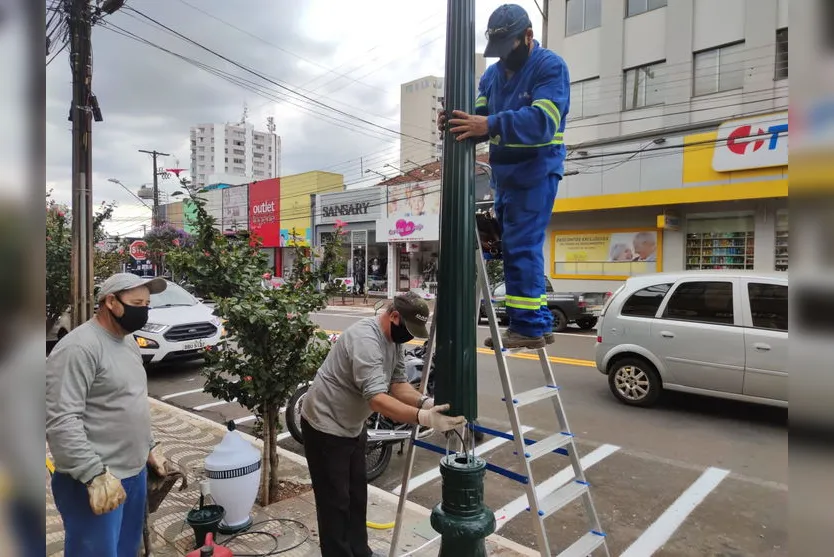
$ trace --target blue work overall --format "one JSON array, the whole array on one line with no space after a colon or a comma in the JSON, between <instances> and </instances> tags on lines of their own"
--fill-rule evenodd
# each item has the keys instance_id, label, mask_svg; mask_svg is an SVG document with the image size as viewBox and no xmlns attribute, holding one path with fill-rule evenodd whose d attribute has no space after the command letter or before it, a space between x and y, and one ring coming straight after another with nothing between
<instances>
[{"instance_id":1,"label":"blue work overall","mask_svg":"<svg viewBox=\"0 0 834 557\"><path fill-rule=\"evenodd\" d=\"M531 337L539 337L552 330L553 318L547 307L543 250L546 230L551 217L559 182L563 174L565 157L564 130L570 103L570 80L567 66L562 58L535 42L527 62L508 79L502 61L490 66L481 78L475 112L488 117L490 161L493 171L496 217L501 227L506 291L506 306L512 332Z\"/></svg>"}]
</instances>

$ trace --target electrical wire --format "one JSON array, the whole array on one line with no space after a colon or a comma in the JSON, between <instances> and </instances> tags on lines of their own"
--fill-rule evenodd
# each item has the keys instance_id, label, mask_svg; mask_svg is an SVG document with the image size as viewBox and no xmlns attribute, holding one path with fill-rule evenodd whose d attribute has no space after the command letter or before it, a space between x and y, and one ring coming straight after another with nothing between
<instances>
[{"instance_id":1,"label":"electrical wire","mask_svg":"<svg viewBox=\"0 0 834 557\"><path fill-rule=\"evenodd\" d=\"M235 557L265 557L277 555L291 551L299 547L305 543L310 539L310 531L308 527L298 520L283 518L273 518L254 523L251 528L261 525L274 522L294 524L301 527L304 533L304 538L299 542L287 548L278 548L279 543L276 535L266 531L250 530L234 534L222 540L217 540L224 545L228 545L232 541L248 536L260 535L272 538L275 545L269 552L249 553L243 553L235 552Z\"/></svg>"}]
</instances>

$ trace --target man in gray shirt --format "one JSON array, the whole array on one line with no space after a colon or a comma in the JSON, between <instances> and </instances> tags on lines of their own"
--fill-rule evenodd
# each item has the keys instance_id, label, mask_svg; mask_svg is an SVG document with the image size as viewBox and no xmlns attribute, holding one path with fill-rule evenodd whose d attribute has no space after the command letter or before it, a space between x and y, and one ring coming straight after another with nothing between
<instances>
[{"instance_id":1,"label":"man in gray shirt","mask_svg":"<svg viewBox=\"0 0 834 557\"><path fill-rule=\"evenodd\" d=\"M428 305L416 293L410 292L395 298L384 314L377 317L363 319L347 328L332 348L303 401L301 422L305 451L314 491L322 557L370 557L374 554L369 547L366 525L367 505L367 482L365 462L366 442L365 422L374 411L400 423L418 424L443 432L462 426L465 422L464 416L452 417L442 414L449 409L449 405L435 406L433 399L423 396L407 382L403 359L403 345L416 337L427 338Z\"/></svg>"},{"instance_id":2,"label":"man in gray shirt","mask_svg":"<svg viewBox=\"0 0 834 557\"><path fill-rule=\"evenodd\" d=\"M147 490L146 465L150 466L161 475L165 474L164 458L154 451L147 391L147 379L138 347L131 333L142 328L147 321L151 294L162 292L168 284L160 278L148 280L129 273L119 273L105 280L98 294L99 307L95 317L71 331L55 347L47 360L46 393L46 437L56 467L52 482L53 497L64 522L65 536L64 556L69 557L136 557L142 534Z\"/></svg>"}]
</instances>

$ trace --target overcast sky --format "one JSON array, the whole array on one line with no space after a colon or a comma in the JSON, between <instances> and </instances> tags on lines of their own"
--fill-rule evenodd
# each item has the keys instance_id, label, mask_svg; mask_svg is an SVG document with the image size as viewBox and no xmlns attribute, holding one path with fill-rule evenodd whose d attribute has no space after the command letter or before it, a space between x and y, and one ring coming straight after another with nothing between
<instances>
[{"instance_id":1,"label":"overcast sky","mask_svg":"<svg viewBox=\"0 0 834 557\"><path fill-rule=\"evenodd\" d=\"M282 173L286 175L313 170L325 170L344 174L348 185L362 179L359 157L364 157L364 167L394 173L382 166L387 162L398 165L399 137L306 101L162 29L133 12L123 9L94 27L93 90L104 114L104 122L93 124L93 202L115 201L119 204L110 232L123 235L133 234L148 222L150 211L109 178L116 178L134 190L153 179L151 157L136 150L156 150L172 154L161 161L164 168L190 168L189 127L196 124L240 121L245 103L256 129L265 129L268 116L274 116L282 143ZM427 75L444 75L446 4L444 0L395 1L387 0L127 0L129 5L193 40L293 90L339 110L393 130L399 130L400 84ZM71 172L71 124L67 120L71 94L71 75L66 53L60 54L47 68L47 185L60 202L70 202ZM247 80L247 89L157 49L116 33L116 26L171 51ZM489 15L502 1L477 0L477 51L482 53L485 43L484 33ZM533 0L520 0L532 19L536 36L540 35L541 17ZM161 182L169 194L177 189L175 181Z\"/></svg>"}]
</instances>

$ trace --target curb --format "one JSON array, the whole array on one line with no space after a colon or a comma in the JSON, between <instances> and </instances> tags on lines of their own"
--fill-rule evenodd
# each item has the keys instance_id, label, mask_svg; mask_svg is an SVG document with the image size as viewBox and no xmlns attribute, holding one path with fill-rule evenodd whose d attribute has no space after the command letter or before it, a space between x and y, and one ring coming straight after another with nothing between
<instances>
[{"instance_id":1,"label":"curb","mask_svg":"<svg viewBox=\"0 0 834 557\"><path fill-rule=\"evenodd\" d=\"M185 420L194 421L212 426L217 429L226 432L226 427L203 416L197 415L162 401L148 397L149 403L171 413L180 414ZM497 534L493 534L486 538L500 547L528 557L540 557L540 553ZM395 505L399 503L399 497L385 490L369 484L368 493ZM295 453L277 446L277 451L280 458L284 458L307 468L307 462L305 458ZM412 501L406 500L406 508L424 517L430 517L431 510ZM242 431L236 430L240 436L261 449L263 448L263 442L255 437Z\"/></svg>"}]
</instances>

